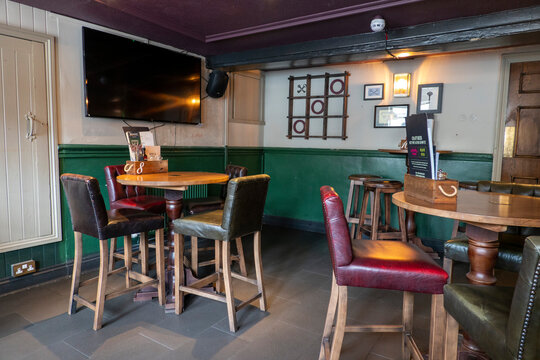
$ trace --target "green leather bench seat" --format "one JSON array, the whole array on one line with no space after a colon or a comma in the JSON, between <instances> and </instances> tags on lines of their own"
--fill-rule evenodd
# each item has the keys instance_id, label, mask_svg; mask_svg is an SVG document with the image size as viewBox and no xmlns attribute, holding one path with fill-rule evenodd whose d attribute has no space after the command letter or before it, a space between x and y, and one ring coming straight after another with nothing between
<instances>
[{"instance_id":1,"label":"green leather bench seat","mask_svg":"<svg viewBox=\"0 0 540 360\"><path fill-rule=\"evenodd\" d=\"M444 291L444 305L447 312L455 318L461 326L475 341L480 348L484 350L491 349L490 353L500 354L503 356L493 359L507 359L509 358L504 340L514 288L510 287L500 287L483 285L461 284L454 284L445 286Z\"/></svg>"}]
</instances>

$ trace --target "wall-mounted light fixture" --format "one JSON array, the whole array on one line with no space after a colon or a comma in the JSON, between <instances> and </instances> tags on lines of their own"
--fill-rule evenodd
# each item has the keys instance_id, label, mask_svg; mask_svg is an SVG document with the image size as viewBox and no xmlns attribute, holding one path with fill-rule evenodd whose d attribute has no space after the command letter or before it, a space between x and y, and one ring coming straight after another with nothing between
<instances>
[{"instance_id":1,"label":"wall-mounted light fixture","mask_svg":"<svg viewBox=\"0 0 540 360\"><path fill-rule=\"evenodd\" d=\"M409 73L396 73L398 74L394 74L394 97L409 97L410 93L410 78L411 74Z\"/></svg>"}]
</instances>

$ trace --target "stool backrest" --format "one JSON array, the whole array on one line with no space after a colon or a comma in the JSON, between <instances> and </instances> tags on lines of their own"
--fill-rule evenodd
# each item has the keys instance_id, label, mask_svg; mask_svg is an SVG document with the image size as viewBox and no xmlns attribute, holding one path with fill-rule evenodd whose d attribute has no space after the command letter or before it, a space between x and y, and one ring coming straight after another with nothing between
<instances>
[{"instance_id":1,"label":"stool backrest","mask_svg":"<svg viewBox=\"0 0 540 360\"><path fill-rule=\"evenodd\" d=\"M106 208L97 179L93 177L68 173L61 175L61 180L67 200L71 215L73 230L79 232L98 238L99 238L99 229L105 227L108 223L108 216Z\"/></svg>"},{"instance_id":2,"label":"stool backrest","mask_svg":"<svg viewBox=\"0 0 540 360\"><path fill-rule=\"evenodd\" d=\"M244 177L248 175L248 169L245 167L237 165L229 164L226 166L225 173L229 176L229 180L240 177ZM225 199L227 192L227 187L225 184L222 188L221 193L221 199Z\"/></svg>"},{"instance_id":3,"label":"stool backrest","mask_svg":"<svg viewBox=\"0 0 540 360\"><path fill-rule=\"evenodd\" d=\"M109 197L109 202L110 204L118 200L131 197L145 195L145 188L137 186L125 186L116 181L117 176L125 174L124 165L112 165L104 167L106 181Z\"/></svg>"},{"instance_id":4,"label":"stool backrest","mask_svg":"<svg viewBox=\"0 0 540 360\"><path fill-rule=\"evenodd\" d=\"M339 196L331 186L322 186L320 190L326 233L334 271L335 273L337 267L350 264L353 258L352 245L348 226L344 212L343 204Z\"/></svg>"},{"instance_id":5,"label":"stool backrest","mask_svg":"<svg viewBox=\"0 0 540 360\"><path fill-rule=\"evenodd\" d=\"M526 238L523 255L523 260L514 292L506 332L507 347L512 354L514 359L540 359L540 293L539 289L540 277L540 236Z\"/></svg>"},{"instance_id":6,"label":"stool backrest","mask_svg":"<svg viewBox=\"0 0 540 360\"><path fill-rule=\"evenodd\" d=\"M228 231L230 239L246 235L261 230L262 226L262 220L266 198L270 178L267 174L256 175L236 178L229 181L227 188L227 195L224 207L222 221L222 228Z\"/></svg>"}]
</instances>

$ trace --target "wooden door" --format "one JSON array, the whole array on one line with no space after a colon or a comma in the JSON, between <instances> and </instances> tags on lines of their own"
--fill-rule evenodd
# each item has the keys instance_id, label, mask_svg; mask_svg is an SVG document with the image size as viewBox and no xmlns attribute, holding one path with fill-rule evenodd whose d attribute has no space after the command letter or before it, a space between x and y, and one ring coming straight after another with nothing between
<instances>
[{"instance_id":1,"label":"wooden door","mask_svg":"<svg viewBox=\"0 0 540 360\"><path fill-rule=\"evenodd\" d=\"M46 69L44 44L9 36L0 35L0 230L0 252L26 247L39 244L40 238L50 238L55 230L53 212L53 191L51 191L51 171L48 120Z\"/></svg>"},{"instance_id":2,"label":"wooden door","mask_svg":"<svg viewBox=\"0 0 540 360\"><path fill-rule=\"evenodd\" d=\"M536 184L540 183L540 61L511 63L505 125L504 149L501 180L522 183L531 183Z\"/></svg>"}]
</instances>

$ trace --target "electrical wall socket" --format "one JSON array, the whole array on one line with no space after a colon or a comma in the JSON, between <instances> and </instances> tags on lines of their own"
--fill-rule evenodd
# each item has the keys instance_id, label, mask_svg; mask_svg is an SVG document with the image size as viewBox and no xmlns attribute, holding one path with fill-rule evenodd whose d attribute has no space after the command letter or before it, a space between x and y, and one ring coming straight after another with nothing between
<instances>
[{"instance_id":1,"label":"electrical wall socket","mask_svg":"<svg viewBox=\"0 0 540 360\"><path fill-rule=\"evenodd\" d=\"M21 276L36 272L36 264L34 260L28 260L26 261L14 264L11 265L11 274L14 278L15 277Z\"/></svg>"}]
</instances>

